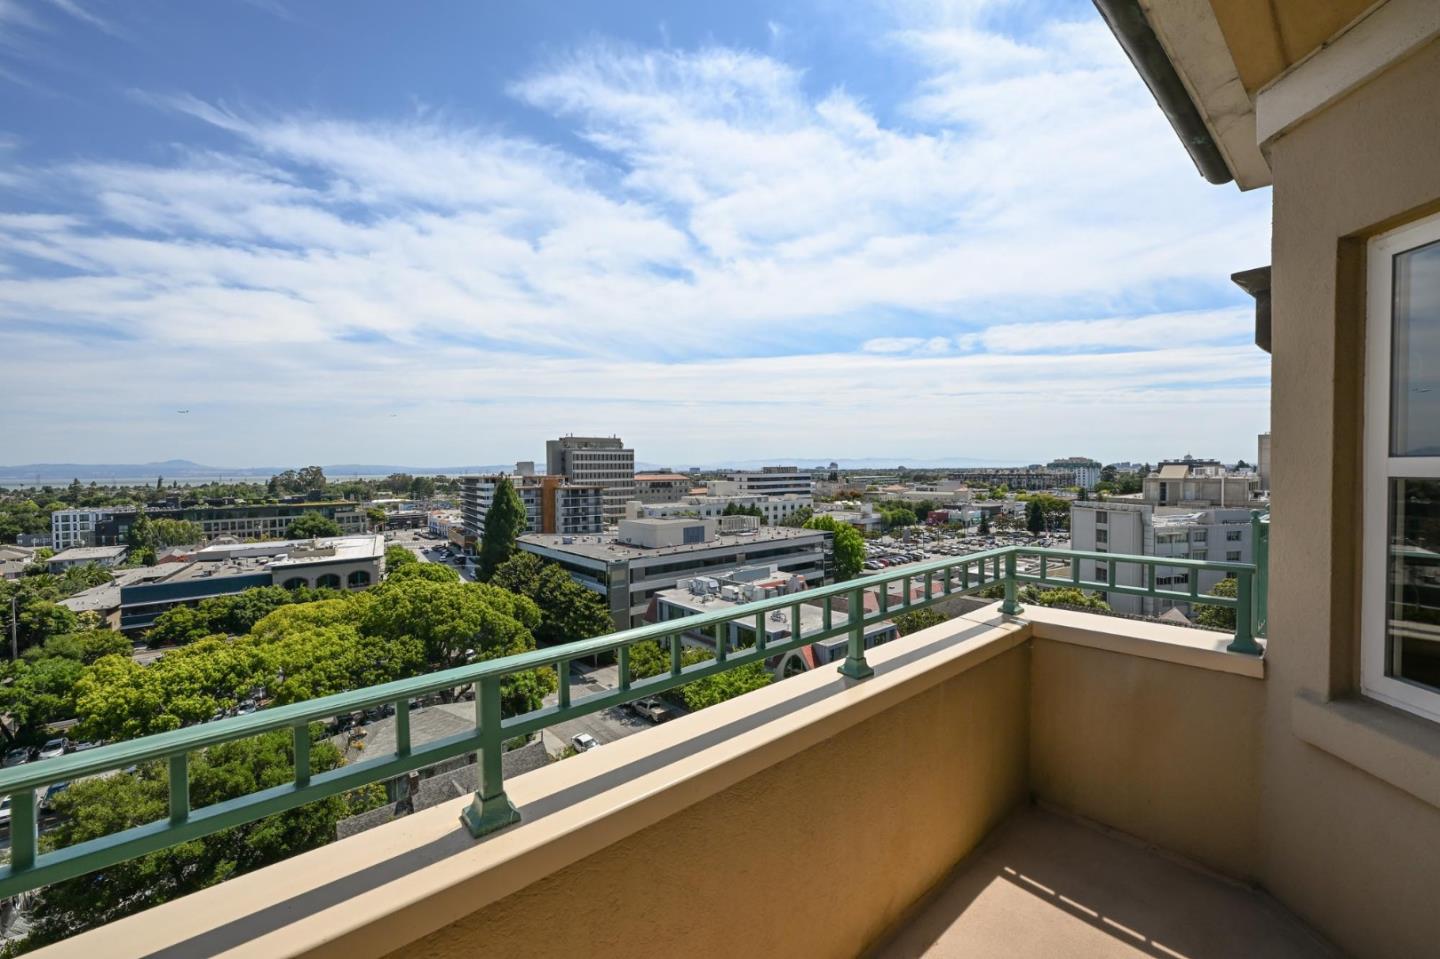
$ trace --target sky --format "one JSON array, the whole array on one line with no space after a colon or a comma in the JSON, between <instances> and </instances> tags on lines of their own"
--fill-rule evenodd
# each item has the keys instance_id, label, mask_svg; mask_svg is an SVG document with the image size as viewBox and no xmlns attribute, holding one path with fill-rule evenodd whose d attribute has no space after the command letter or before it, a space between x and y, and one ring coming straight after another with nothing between
<instances>
[{"instance_id":1,"label":"sky","mask_svg":"<svg viewBox=\"0 0 1440 959\"><path fill-rule=\"evenodd\" d=\"M0 0L0 464L188 459L217 466L360 462L423 465L542 459L544 439L568 433L620 435L643 462L684 465L755 459L885 457L1030 463L1068 455L1143 462L1186 454L1253 460L1257 433L1268 428L1269 357L1253 346L1253 304L1228 275L1269 262L1269 193L1206 185L1089 0L610 2L503 3L258 0Z\"/></svg>"}]
</instances>

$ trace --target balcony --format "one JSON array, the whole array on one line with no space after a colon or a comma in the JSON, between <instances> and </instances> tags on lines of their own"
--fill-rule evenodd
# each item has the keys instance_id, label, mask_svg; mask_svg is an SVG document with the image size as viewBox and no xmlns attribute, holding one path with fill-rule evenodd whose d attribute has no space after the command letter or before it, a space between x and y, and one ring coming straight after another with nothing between
<instances>
[{"instance_id":1,"label":"balcony","mask_svg":"<svg viewBox=\"0 0 1440 959\"><path fill-rule=\"evenodd\" d=\"M749 649L643 680L627 678L628 647L687 629L793 609L795 595L156 736L0 774L16 810L15 862L0 881L6 893L77 874L347 787L478 748L484 769L478 795L418 813L50 947L48 955L469 955L502 943L505 955L617 954L634 948L665 955L1162 955L1332 955L1324 941L1252 884L1261 873L1260 780L1265 661L1249 635L1257 569L1238 565L1239 598L1202 597L1237 610L1237 636L1016 603L1017 585L1056 576L1055 563L1084 558L1014 548L925 564L811 592L849 596L856 616L834 628L858 638L869 621L900 610L865 612L862 591L875 588L884 606L896 581L923 579L928 588L899 590L914 608L1000 584L1007 599L866 652L856 638L844 668L820 668L502 783L497 743L576 713L639 697L815 639L823 630ZM396 702L465 680L479 684L476 732L411 748L401 723L395 753L311 777L301 762L295 784L194 811L183 787L188 750L269 729L296 728L343 705ZM170 820L69 849L40 853L23 839L39 779L165 758L173 773ZM555 706L502 720L494 690L504 673L600 650L617 651L623 688L572 699L566 688ZM1137 563L1151 571L1140 590L1155 591L1155 559L1105 554L1104 563Z\"/></svg>"}]
</instances>

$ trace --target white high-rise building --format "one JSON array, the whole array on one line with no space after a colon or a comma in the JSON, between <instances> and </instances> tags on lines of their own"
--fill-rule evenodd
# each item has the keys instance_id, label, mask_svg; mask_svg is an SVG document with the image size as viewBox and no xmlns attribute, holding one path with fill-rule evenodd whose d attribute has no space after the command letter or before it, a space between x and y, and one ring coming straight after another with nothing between
<instances>
[{"instance_id":1,"label":"white high-rise building","mask_svg":"<svg viewBox=\"0 0 1440 959\"><path fill-rule=\"evenodd\" d=\"M812 492L812 473L792 466L769 466L757 471L736 471L727 473L727 480L710 483L711 492L720 495L734 494L747 495L767 495L774 496L793 495L810 496Z\"/></svg>"},{"instance_id":2,"label":"white high-rise building","mask_svg":"<svg viewBox=\"0 0 1440 959\"><path fill-rule=\"evenodd\" d=\"M573 484L602 487L603 517L606 525L614 525L624 518L626 502L635 498L635 450L626 447L618 437L587 437L568 436L546 442L546 473L560 477Z\"/></svg>"}]
</instances>

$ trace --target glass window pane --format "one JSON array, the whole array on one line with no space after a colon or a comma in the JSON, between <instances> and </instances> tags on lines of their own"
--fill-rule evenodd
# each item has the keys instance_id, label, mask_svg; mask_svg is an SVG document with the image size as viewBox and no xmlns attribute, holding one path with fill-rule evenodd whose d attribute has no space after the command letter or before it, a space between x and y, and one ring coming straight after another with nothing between
<instances>
[{"instance_id":1,"label":"glass window pane","mask_svg":"<svg viewBox=\"0 0 1440 959\"><path fill-rule=\"evenodd\" d=\"M1387 570L1386 674L1394 678L1440 690L1440 480L1393 479L1390 490L1390 557Z\"/></svg>"},{"instance_id":2,"label":"glass window pane","mask_svg":"<svg viewBox=\"0 0 1440 959\"><path fill-rule=\"evenodd\" d=\"M1440 456L1440 241L1399 254L1394 259L1391 407L1391 453L1398 456Z\"/></svg>"}]
</instances>

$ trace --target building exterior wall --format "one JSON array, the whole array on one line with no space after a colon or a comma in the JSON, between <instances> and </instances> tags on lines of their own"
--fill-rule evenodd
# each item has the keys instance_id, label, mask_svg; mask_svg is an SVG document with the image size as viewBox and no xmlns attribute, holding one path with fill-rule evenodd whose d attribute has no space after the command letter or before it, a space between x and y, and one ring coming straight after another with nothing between
<instances>
[{"instance_id":1,"label":"building exterior wall","mask_svg":"<svg viewBox=\"0 0 1440 959\"><path fill-rule=\"evenodd\" d=\"M525 509L527 518L526 530L532 532L578 534L600 533L603 523L603 489L597 485L572 485L557 475L520 475L508 476ZM460 478L461 517L465 533L478 539L484 532L485 517L491 508L500 475L488 476L466 476Z\"/></svg>"},{"instance_id":2,"label":"building exterior wall","mask_svg":"<svg viewBox=\"0 0 1440 959\"><path fill-rule=\"evenodd\" d=\"M604 521L607 526L616 523L624 516L625 503L635 498L634 467L634 450L626 447L620 439L612 437L570 437L546 441L547 474L562 476L571 483L603 487Z\"/></svg>"},{"instance_id":3,"label":"building exterior wall","mask_svg":"<svg viewBox=\"0 0 1440 959\"><path fill-rule=\"evenodd\" d=\"M722 495L686 496L675 501L655 504L640 502L638 507L627 503L627 518L651 517L660 518L692 515L704 518L719 518L728 506L751 507L759 510L767 525L778 525L803 508L813 508L813 500L809 495L791 494L774 496L770 495L730 493Z\"/></svg>"},{"instance_id":4,"label":"building exterior wall","mask_svg":"<svg viewBox=\"0 0 1440 959\"><path fill-rule=\"evenodd\" d=\"M727 474L728 481L735 484L734 491L739 494L780 496L789 494L808 496L813 492L812 475L810 471L789 467L777 466L755 471L738 471Z\"/></svg>"},{"instance_id":5,"label":"building exterior wall","mask_svg":"<svg viewBox=\"0 0 1440 959\"><path fill-rule=\"evenodd\" d=\"M1361 440L1365 246L1367 238L1440 209L1440 45L1433 42L1269 144L1273 172L1272 431L1285 439L1272 467L1271 563L1267 699L1262 734L1262 882L1350 954L1383 957L1431 955L1440 939L1440 913L1431 906L1435 877L1440 875L1440 805L1402 786L1404 769L1381 768L1408 743L1432 768L1440 751L1440 726L1358 695ZM1302 738L1300 718L1311 714L1371 738L1368 772L1342 758L1323 737Z\"/></svg>"}]
</instances>

